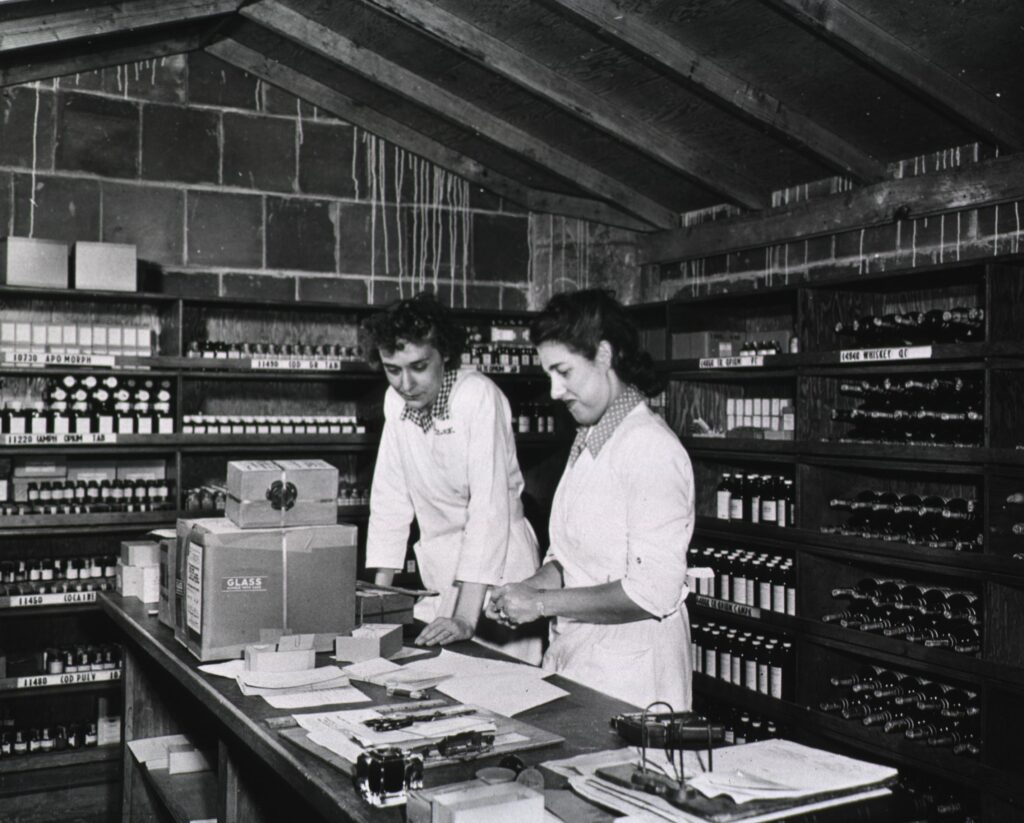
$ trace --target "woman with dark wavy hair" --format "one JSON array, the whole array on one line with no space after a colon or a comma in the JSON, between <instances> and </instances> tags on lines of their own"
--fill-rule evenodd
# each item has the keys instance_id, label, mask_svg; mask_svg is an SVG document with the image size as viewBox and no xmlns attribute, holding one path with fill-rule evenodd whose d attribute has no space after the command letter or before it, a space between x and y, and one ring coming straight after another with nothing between
<instances>
[{"instance_id":1,"label":"woman with dark wavy hair","mask_svg":"<svg viewBox=\"0 0 1024 823\"><path fill-rule=\"evenodd\" d=\"M523 513L521 495L524 485L516 455L509 402L492 380L476 371L459 369L466 333L446 308L428 294L396 303L363 322L363 342L369 363L382 369L390 385L384 401L385 423L372 480L366 566L374 569L377 584L390 585L396 570L403 566L411 522L415 516L421 536L414 549L423 583L441 594L416 603L415 616L428 624L416 641L425 645L441 645L474 637L528 662L540 662L541 643L535 632L530 637L480 615L489 588L531 574L538 566L537 540Z\"/></svg>"},{"instance_id":2,"label":"woman with dark wavy hair","mask_svg":"<svg viewBox=\"0 0 1024 823\"><path fill-rule=\"evenodd\" d=\"M690 644L685 598L686 553L694 524L693 476L690 461L676 434L643 401L661 390L650 356L640 349L636 330L625 311L608 291L589 290L555 296L531 325L531 337L551 382L551 398L564 402L579 427L552 505L549 551L541 568L532 576L494 591L490 607L498 617L515 626L553 616L544 667L641 707L663 700L679 711L691 707Z\"/></svg>"}]
</instances>

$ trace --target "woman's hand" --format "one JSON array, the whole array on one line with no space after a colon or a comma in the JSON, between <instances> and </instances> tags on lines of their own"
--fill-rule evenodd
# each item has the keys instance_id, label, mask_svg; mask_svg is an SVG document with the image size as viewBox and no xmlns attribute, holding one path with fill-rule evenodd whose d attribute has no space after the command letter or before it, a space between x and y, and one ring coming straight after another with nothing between
<instances>
[{"instance_id":1,"label":"woman's hand","mask_svg":"<svg viewBox=\"0 0 1024 823\"><path fill-rule=\"evenodd\" d=\"M414 642L418 645L432 646L437 645L443 645L472 638L474 631L474 626L464 619L457 616L437 618L427 625Z\"/></svg>"},{"instance_id":2,"label":"woman's hand","mask_svg":"<svg viewBox=\"0 0 1024 823\"><path fill-rule=\"evenodd\" d=\"M535 621L543 616L543 609L541 601L542 591L524 583L513 583L500 587L492 592L488 613L497 612L497 618L500 622L513 626Z\"/></svg>"}]
</instances>

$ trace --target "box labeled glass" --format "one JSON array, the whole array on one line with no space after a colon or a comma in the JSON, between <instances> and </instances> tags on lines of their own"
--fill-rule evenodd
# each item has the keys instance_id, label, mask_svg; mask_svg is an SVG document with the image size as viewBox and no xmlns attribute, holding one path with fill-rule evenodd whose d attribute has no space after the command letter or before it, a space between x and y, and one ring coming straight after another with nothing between
<instances>
[{"instance_id":1,"label":"box labeled glass","mask_svg":"<svg viewBox=\"0 0 1024 823\"><path fill-rule=\"evenodd\" d=\"M336 636L350 631L355 624L356 526L341 525L264 529L242 529L225 518L177 521L176 578L182 582L183 608L175 635L202 661L240 657L246 646L261 641L260 629L277 629L316 635L315 647L319 652L331 649Z\"/></svg>"}]
</instances>

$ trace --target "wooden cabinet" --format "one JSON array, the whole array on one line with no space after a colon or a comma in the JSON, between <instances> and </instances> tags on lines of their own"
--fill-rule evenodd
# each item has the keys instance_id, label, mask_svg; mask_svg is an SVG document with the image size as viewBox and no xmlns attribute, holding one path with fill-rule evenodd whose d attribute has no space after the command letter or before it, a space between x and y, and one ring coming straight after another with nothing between
<instances>
[{"instance_id":1,"label":"wooden cabinet","mask_svg":"<svg viewBox=\"0 0 1024 823\"><path fill-rule=\"evenodd\" d=\"M1024 599L1024 524L1024 441L1020 416L1024 394L1024 260L1005 257L988 263L956 263L663 303L664 369L669 380L667 416L691 455L697 484L695 548L794 556L798 607L792 616L695 597L689 607L696 626L710 622L760 634L779 634L794 645L791 698L777 699L702 673L695 674L696 703L723 702L774 720L795 737L887 761L960 797L966 810L992 821L1024 819L1024 797L1019 788L1021 713L1016 707L1024 694L1024 636L1020 622ZM842 695L828 681L858 673L871 666L977 693L979 753L954 755L950 746L931 746L820 710L821 703ZM939 643L929 645L821 619L851 605L831 593L867 579L896 579L909 584L963 591L975 599L980 645L957 652ZM781 475L794 480L796 519L793 529L718 518L716 487L723 472ZM906 538L906 523L881 515L861 518L835 504L865 492L890 493L873 511L884 512L894 497L940 499L971 510L962 523L952 516ZM942 311L955 313L973 308L975 321L955 330L941 324ZM775 399L792 405L793 431L775 421ZM876 328L873 335L849 336L854 320ZM652 306L645 306L646 336L656 341ZM886 395L886 385L905 393L900 402ZM925 411L905 418L900 404Z\"/></svg>"},{"instance_id":2,"label":"wooden cabinet","mask_svg":"<svg viewBox=\"0 0 1024 823\"><path fill-rule=\"evenodd\" d=\"M0 302L0 406L30 411L40 402L46 417L55 384L69 376L66 395L86 386L86 414L69 415L74 397L65 397L60 421L11 422L0 408L0 479L7 479L7 495L0 495L0 650L20 652L75 643L105 643L111 631L94 605L98 591L113 586L110 579L21 579L16 571L21 560L31 567L42 561L117 556L121 540L139 537L156 528L173 526L177 516L214 516L215 508L192 509L201 498L190 491L224 484L229 459L322 458L339 469L339 520L365 524L386 382L360 358L358 324L376 307L183 298L152 294L77 292L1 287ZM497 379L510 399L527 489L526 509L540 534L546 532L547 504L564 460L572 422L550 406L542 371L527 360L528 344L516 341L529 315L465 310L457 313L474 334L469 359ZM168 486L158 502L126 507L100 497L88 509L62 506L62 497L45 506L20 505L30 479L53 486L50 476L88 467L115 475L121 467L158 466ZM26 809L55 783L85 781L92 786L116 778L117 746L95 750L0 758L0 798L23 794ZM95 720L97 699L117 697L120 684L111 682L0 692L0 720L18 727ZM126 391L127 424L91 420L93 390ZM79 791L87 814L106 820L108 790ZM153 406L157 392L166 393L162 430ZM55 717L56 705L66 705L74 716ZM147 392L148 409L138 405L137 392ZM414 582L414 565L400 582ZM5 583L3 571L16 569Z\"/></svg>"}]
</instances>

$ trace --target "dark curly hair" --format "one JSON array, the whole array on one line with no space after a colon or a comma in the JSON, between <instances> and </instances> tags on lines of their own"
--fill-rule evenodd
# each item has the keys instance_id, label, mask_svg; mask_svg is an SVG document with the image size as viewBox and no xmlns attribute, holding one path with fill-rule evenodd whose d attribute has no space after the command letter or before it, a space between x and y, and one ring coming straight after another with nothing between
<instances>
[{"instance_id":1,"label":"dark curly hair","mask_svg":"<svg viewBox=\"0 0 1024 823\"><path fill-rule=\"evenodd\" d=\"M444 306L430 293L424 292L412 298L397 301L391 304L383 311L366 318L361 324L360 331L361 345L369 364L378 369L381 365L380 352L391 353L400 349L407 343L419 345L428 343L439 351L446 369L459 369L466 342L466 329L457 322L449 309Z\"/></svg>"},{"instance_id":2,"label":"dark curly hair","mask_svg":"<svg viewBox=\"0 0 1024 823\"><path fill-rule=\"evenodd\" d=\"M621 380L636 387L639 391L649 397L658 394L664 389L665 381L656 371L651 356L640 348L638 331L610 290L590 289L556 295L551 298L545 307L531 322L530 331L531 342L536 346L545 342L556 342L591 360L595 358L599 344L603 340L610 344L613 352L612 367Z\"/></svg>"}]
</instances>

